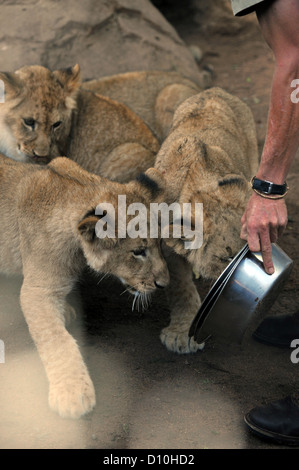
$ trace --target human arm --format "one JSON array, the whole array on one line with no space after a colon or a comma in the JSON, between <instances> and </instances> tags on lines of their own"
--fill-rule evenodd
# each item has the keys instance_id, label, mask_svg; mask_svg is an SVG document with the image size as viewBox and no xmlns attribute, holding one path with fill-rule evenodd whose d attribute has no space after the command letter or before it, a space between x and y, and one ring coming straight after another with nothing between
<instances>
[{"instance_id":1,"label":"human arm","mask_svg":"<svg viewBox=\"0 0 299 470\"><path fill-rule=\"evenodd\" d=\"M299 105L291 101L291 93L295 90L290 86L293 80L299 78L299 0L276 0L265 7L261 7L256 11L263 35L275 55L275 69L273 79L268 119L268 125L267 134L259 168L256 176L260 179L271 181L277 184L284 184L299 145ZM265 269L269 274L273 274L273 265L271 253L271 242L276 242L278 238L283 232L287 222L287 209L283 199L266 199L253 192L241 221L241 238L247 240L250 250L262 252Z\"/></svg>"}]
</instances>

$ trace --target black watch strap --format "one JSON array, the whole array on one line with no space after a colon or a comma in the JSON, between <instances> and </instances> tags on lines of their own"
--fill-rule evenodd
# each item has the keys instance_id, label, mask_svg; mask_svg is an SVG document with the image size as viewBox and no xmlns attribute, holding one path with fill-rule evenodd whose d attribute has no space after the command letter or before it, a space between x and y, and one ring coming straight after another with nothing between
<instances>
[{"instance_id":1,"label":"black watch strap","mask_svg":"<svg viewBox=\"0 0 299 470\"><path fill-rule=\"evenodd\" d=\"M271 182L265 180L261 180L255 177L253 177L251 183L252 181L252 188L256 190L265 194L283 195L286 193L287 189L287 184L286 182L282 185L275 184Z\"/></svg>"}]
</instances>

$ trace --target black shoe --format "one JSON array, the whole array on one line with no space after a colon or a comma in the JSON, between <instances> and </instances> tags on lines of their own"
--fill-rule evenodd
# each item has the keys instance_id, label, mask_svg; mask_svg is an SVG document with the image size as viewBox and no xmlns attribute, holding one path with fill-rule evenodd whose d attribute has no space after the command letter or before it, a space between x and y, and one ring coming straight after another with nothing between
<instances>
[{"instance_id":1,"label":"black shoe","mask_svg":"<svg viewBox=\"0 0 299 470\"><path fill-rule=\"evenodd\" d=\"M274 346L285 348L290 348L291 343L293 339L299 339L299 322L298 313L292 315L288 315L272 316L265 318L253 334L253 338L262 343Z\"/></svg>"},{"instance_id":2,"label":"black shoe","mask_svg":"<svg viewBox=\"0 0 299 470\"><path fill-rule=\"evenodd\" d=\"M279 444L294 445L299 445L299 407L293 399L289 396L287 397L271 403L267 405L254 408L244 417L245 422L251 431L260 437L270 440Z\"/></svg>"}]
</instances>

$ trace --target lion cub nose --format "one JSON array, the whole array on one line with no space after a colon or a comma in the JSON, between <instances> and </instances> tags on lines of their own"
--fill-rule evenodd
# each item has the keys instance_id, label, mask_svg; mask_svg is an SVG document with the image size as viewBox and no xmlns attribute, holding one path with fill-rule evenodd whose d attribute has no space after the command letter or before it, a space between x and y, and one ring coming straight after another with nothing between
<instances>
[{"instance_id":1,"label":"lion cub nose","mask_svg":"<svg viewBox=\"0 0 299 470\"><path fill-rule=\"evenodd\" d=\"M33 154L34 156L40 158L46 158L48 156L49 152L47 151L35 151L34 149Z\"/></svg>"},{"instance_id":2,"label":"lion cub nose","mask_svg":"<svg viewBox=\"0 0 299 470\"><path fill-rule=\"evenodd\" d=\"M155 286L158 288L162 289L166 287L166 285L163 285L155 281L154 282Z\"/></svg>"}]
</instances>

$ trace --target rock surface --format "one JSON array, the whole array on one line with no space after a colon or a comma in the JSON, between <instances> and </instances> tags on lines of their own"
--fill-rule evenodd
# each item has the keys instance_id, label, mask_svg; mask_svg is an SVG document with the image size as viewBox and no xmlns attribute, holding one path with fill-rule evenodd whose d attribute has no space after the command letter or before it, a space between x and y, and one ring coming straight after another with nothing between
<instances>
[{"instance_id":1,"label":"rock surface","mask_svg":"<svg viewBox=\"0 0 299 470\"><path fill-rule=\"evenodd\" d=\"M190 51L175 30L149 0L36 0L28 0L20 2L13 0L2 0L1 5L0 28L0 62L2 71L12 71L29 64L39 64L53 69L67 67L79 62L83 79L90 79L118 73L139 70L163 70L176 71L196 81L200 81L199 69Z\"/></svg>"}]
</instances>

